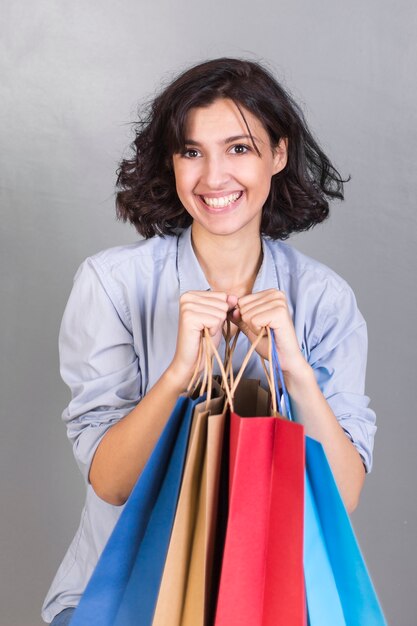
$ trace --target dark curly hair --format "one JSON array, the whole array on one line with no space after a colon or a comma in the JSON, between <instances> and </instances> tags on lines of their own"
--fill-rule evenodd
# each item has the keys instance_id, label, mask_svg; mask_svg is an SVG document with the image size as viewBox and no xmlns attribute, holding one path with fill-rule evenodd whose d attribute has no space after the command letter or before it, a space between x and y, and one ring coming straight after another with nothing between
<instances>
[{"instance_id":1,"label":"dark curly hair","mask_svg":"<svg viewBox=\"0 0 417 626\"><path fill-rule=\"evenodd\" d=\"M269 135L271 146L277 146L281 138L288 139L288 161L284 169L272 177L270 192L263 208L261 232L274 239L286 239L291 233L306 230L326 219L329 213L328 199L335 198L343 200L343 179L316 142L309 130L300 107L267 70L258 63L232 58L220 58L196 65L183 73L164 89L150 104L136 127L136 137L132 145L134 153L131 159L122 160L117 175L116 211L119 218L132 223L145 239L157 235L171 234L192 224L192 219L178 198L172 164L172 155L184 151L186 121L190 108L210 106L218 98L226 98L235 102L246 124L243 108L249 111L261 121Z\"/></svg>"}]
</instances>

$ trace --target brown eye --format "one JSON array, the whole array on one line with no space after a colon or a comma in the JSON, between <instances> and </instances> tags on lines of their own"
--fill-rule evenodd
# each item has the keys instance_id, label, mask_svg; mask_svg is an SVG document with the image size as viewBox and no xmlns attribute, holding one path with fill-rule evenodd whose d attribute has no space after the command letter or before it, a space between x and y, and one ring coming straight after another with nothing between
<instances>
[{"instance_id":1,"label":"brown eye","mask_svg":"<svg viewBox=\"0 0 417 626\"><path fill-rule=\"evenodd\" d=\"M182 156L186 158L195 158L199 156L199 151L195 149L187 149L182 152Z\"/></svg>"},{"instance_id":2,"label":"brown eye","mask_svg":"<svg viewBox=\"0 0 417 626\"><path fill-rule=\"evenodd\" d=\"M251 149L247 146L242 144L236 144L238 145L234 145L231 149L231 152L234 154L244 154L250 150Z\"/></svg>"}]
</instances>

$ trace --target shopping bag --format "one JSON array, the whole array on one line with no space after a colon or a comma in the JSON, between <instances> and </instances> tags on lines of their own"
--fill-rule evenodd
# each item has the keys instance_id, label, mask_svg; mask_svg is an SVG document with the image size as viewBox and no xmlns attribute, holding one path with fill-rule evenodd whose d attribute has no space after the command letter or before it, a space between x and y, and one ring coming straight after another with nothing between
<instances>
[{"instance_id":1,"label":"shopping bag","mask_svg":"<svg viewBox=\"0 0 417 626\"><path fill-rule=\"evenodd\" d=\"M186 607L186 594L189 578L192 588L193 597L188 599L186 614L200 615L192 622L193 626L204 623L204 594L195 595L196 591L204 591L199 583L204 573L206 555L202 551L196 563L196 556L192 559L194 535L196 531L200 508L206 505L205 499L200 497L206 482L206 459L210 436L209 420L214 416L220 427L224 421L224 395L219 386L215 384L215 397L209 401L198 404L194 410L189 444L181 488L171 536L153 621L153 626L185 626L186 621L183 614ZM221 428L217 427L215 433L220 435ZM218 437L218 446L223 442ZM199 612L196 605L200 608Z\"/></svg>"},{"instance_id":2,"label":"shopping bag","mask_svg":"<svg viewBox=\"0 0 417 626\"><path fill-rule=\"evenodd\" d=\"M71 626L150 626L156 602L174 517L183 470L192 416L195 406L205 398L192 399L185 396L179 398L158 442L136 484L106 545L71 621Z\"/></svg>"},{"instance_id":3,"label":"shopping bag","mask_svg":"<svg viewBox=\"0 0 417 626\"><path fill-rule=\"evenodd\" d=\"M230 504L215 621L215 626L304 626L306 617L302 561L303 547L304 434L302 426L290 422L279 417L270 417L267 411L261 416L242 414L232 411L230 419ZM243 380L239 383L242 393L247 382ZM246 403L242 403L239 408L244 409Z\"/></svg>"},{"instance_id":4,"label":"shopping bag","mask_svg":"<svg viewBox=\"0 0 417 626\"><path fill-rule=\"evenodd\" d=\"M322 445L313 439L306 438L306 459L307 475L311 488L329 560L343 611L344 621L337 622L333 619L328 621L329 625L354 626L361 624L368 626L386 626L386 621L353 530L350 520L341 498ZM322 626L325 622L317 620L309 606L309 618L311 626ZM326 596L322 594L322 604L326 605ZM307 518L306 524L310 523Z\"/></svg>"},{"instance_id":5,"label":"shopping bag","mask_svg":"<svg viewBox=\"0 0 417 626\"><path fill-rule=\"evenodd\" d=\"M309 626L386 626L386 622L352 527L349 517L340 495L322 445L310 437L306 437L305 513L304 524L304 568ZM274 375L279 377L288 419L293 420L291 405L280 366L275 341L272 341L272 358Z\"/></svg>"},{"instance_id":6,"label":"shopping bag","mask_svg":"<svg viewBox=\"0 0 417 626\"><path fill-rule=\"evenodd\" d=\"M219 502L221 490L221 473L226 415L223 401L223 406L212 406L208 417L207 432L207 440L197 510L197 514L189 563L189 567L181 626L205 626L212 622L213 593L217 588L216 584L215 563L218 552L222 547L221 511Z\"/></svg>"},{"instance_id":7,"label":"shopping bag","mask_svg":"<svg viewBox=\"0 0 417 626\"><path fill-rule=\"evenodd\" d=\"M312 623L322 626L345 626L342 606L332 568L329 558L309 478L306 471L305 478L305 508L304 541L304 570L306 590L306 594L308 601L308 610ZM312 440L306 437L306 446ZM326 590L325 595L322 590Z\"/></svg>"}]
</instances>

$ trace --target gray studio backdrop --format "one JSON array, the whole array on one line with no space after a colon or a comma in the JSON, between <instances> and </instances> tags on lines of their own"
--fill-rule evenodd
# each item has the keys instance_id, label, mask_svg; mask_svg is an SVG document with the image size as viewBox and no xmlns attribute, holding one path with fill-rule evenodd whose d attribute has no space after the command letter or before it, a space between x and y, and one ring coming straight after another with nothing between
<instances>
[{"instance_id":1,"label":"gray studio backdrop","mask_svg":"<svg viewBox=\"0 0 417 626\"><path fill-rule=\"evenodd\" d=\"M303 105L313 129L342 172L352 176L345 204L335 204L331 219L312 232L293 238L293 245L333 267L351 283L369 326L370 342L367 389L378 417L374 470L368 478L354 524L387 615L392 626L417 625L416 550L416 424L415 407L416 231L417 109L415 75L417 15L415 2L345 1L267 0L256 3L245 0L154 0L26 1L2 0L0 65L1 165L1 409L0 626L40 626L40 604L77 525L83 501L83 486L59 415L69 399L58 372L57 339L60 320L77 266L85 257L103 248L136 239L133 229L115 222L113 190L117 163L132 137L129 122L134 119L137 104L178 70L210 56L233 55L265 60Z\"/></svg>"}]
</instances>

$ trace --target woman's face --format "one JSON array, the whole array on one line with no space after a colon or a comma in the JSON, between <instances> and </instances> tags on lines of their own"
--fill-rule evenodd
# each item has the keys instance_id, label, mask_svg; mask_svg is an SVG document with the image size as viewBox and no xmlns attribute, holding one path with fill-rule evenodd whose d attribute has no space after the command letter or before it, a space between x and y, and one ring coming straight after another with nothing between
<instances>
[{"instance_id":1,"label":"woman's face","mask_svg":"<svg viewBox=\"0 0 417 626\"><path fill-rule=\"evenodd\" d=\"M228 99L219 99L207 107L191 109L187 117L185 150L182 154L173 154L173 164L176 182L176 190L183 205L194 220L194 227L202 228L212 234L221 235L255 232L259 234L263 206L269 194L272 176L284 168L287 161L287 148L284 139L275 149L271 147L268 134L257 117L245 109L241 107L247 123L260 154L256 150L252 143L245 123L235 103Z\"/></svg>"}]
</instances>

